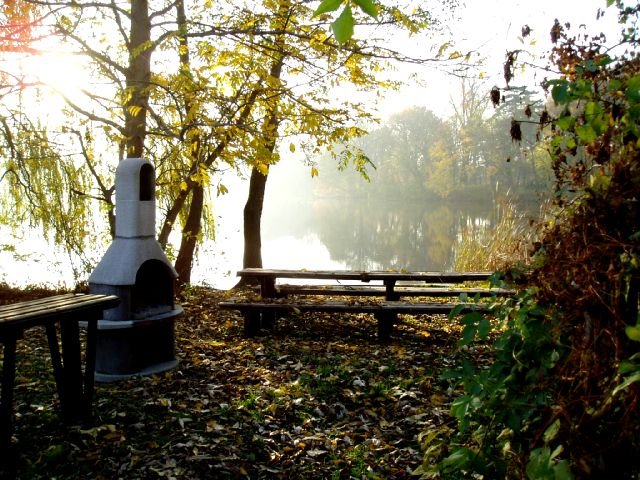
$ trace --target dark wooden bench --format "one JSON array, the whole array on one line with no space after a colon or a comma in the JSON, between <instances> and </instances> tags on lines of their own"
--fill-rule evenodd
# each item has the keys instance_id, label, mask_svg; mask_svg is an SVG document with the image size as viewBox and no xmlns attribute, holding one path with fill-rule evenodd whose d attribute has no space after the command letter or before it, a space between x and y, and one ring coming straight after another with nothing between
<instances>
[{"instance_id":1,"label":"dark wooden bench","mask_svg":"<svg viewBox=\"0 0 640 480\"><path fill-rule=\"evenodd\" d=\"M454 308L458 308L460 314L476 311L482 311L487 309L488 305L471 303L467 304L453 303L423 303L394 301L388 302L364 303L330 300L321 302L287 301L270 302L258 301L246 301L239 302L229 301L219 303L219 307L225 309L236 310L244 314L244 332L246 336L251 337L257 334L261 325L261 315L266 314L271 318L293 312L362 313L373 314L377 321L378 325L377 331L379 340L388 341L398 314L418 315L423 314L449 314Z\"/></svg>"},{"instance_id":2,"label":"dark wooden bench","mask_svg":"<svg viewBox=\"0 0 640 480\"><path fill-rule=\"evenodd\" d=\"M103 310L116 306L119 302L118 297L113 295L81 294L63 294L40 299L0 306L0 342L4 344L3 354L2 385L0 405L0 451L4 456L9 446L12 433L13 395L15 380L16 356L16 345L26 329L42 325L46 332L60 404L62 420L68 423L88 419L91 414L91 407L93 394L96 344L97 321L103 317ZM82 373L81 346L79 331L81 322L87 322L87 330L85 356L85 369ZM63 350L59 348L57 328L60 324L60 342Z\"/></svg>"},{"instance_id":3,"label":"dark wooden bench","mask_svg":"<svg viewBox=\"0 0 640 480\"><path fill-rule=\"evenodd\" d=\"M295 295L324 295L373 297L377 296L386 297L386 286L340 285L308 285L280 284L275 287L277 297L284 297ZM460 288L438 287L427 287L419 285L395 285L394 292L399 298L410 297L457 298L465 294L468 298L481 297L504 296L512 295L514 291L500 288Z\"/></svg>"}]
</instances>

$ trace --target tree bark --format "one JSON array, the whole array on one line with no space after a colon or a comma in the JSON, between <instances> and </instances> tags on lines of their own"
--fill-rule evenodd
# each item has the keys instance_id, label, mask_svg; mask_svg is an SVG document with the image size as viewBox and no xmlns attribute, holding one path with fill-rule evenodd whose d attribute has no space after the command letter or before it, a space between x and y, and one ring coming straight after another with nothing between
<instances>
[{"instance_id":1,"label":"tree bark","mask_svg":"<svg viewBox=\"0 0 640 480\"><path fill-rule=\"evenodd\" d=\"M204 185L200 182L196 182L191 190L191 200L185 224L183 228L179 250L174 266L178 275L176 283L176 290L180 291L186 285L190 283L194 255L201 227L201 219L204 201ZM186 34L186 15L184 1L178 0L175 5L178 25L179 55L180 73L190 78L191 72L189 46ZM189 138L188 151L192 152L193 163L191 170L196 171L200 164L202 152L199 134ZM185 117L189 117L194 107L187 95L183 105ZM187 195L183 194L183 202L179 205L184 205Z\"/></svg>"},{"instance_id":2,"label":"tree bark","mask_svg":"<svg viewBox=\"0 0 640 480\"><path fill-rule=\"evenodd\" d=\"M244 208L244 245L243 268L262 268L261 241L261 219L263 208L266 186L268 175L264 175L254 167L251 172L248 198Z\"/></svg>"},{"instance_id":3,"label":"tree bark","mask_svg":"<svg viewBox=\"0 0 640 480\"><path fill-rule=\"evenodd\" d=\"M174 266L178 274L177 285L177 291L181 290L184 286L190 283L194 255L198 240L201 228L201 220L204 204L204 185L198 185L193 188L189 212L182 233L180 248Z\"/></svg>"},{"instance_id":4,"label":"tree bark","mask_svg":"<svg viewBox=\"0 0 640 480\"><path fill-rule=\"evenodd\" d=\"M261 239L261 222L268 171L267 165L267 174L261 173L256 167L252 167L248 196L244 211L244 245L243 268L262 268ZM267 102L268 110L262 126L262 138L264 150L273 155L278 138L279 116L279 93L275 88L270 88L267 96L272 98ZM274 58L270 67L269 76L273 79L280 80L285 56L285 36L277 35L274 44ZM274 20L275 24L281 27L286 26L290 13L290 2L283 0L279 6L278 14ZM236 286L241 286L247 283L243 278Z\"/></svg>"},{"instance_id":5,"label":"tree bark","mask_svg":"<svg viewBox=\"0 0 640 480\"><path fill-rule=\"evenodd\" d=\"M124 106L126 146L126 157L142 157L143 155L146 132L147 107L149 95L148 89L150 80L150 65L151 51L150 39L151 25L148 8L148 0L132 0L131 5L131 26L129 52L129 64L126 75L126 83L129 97Z\"/></svg>"}]
</instances>

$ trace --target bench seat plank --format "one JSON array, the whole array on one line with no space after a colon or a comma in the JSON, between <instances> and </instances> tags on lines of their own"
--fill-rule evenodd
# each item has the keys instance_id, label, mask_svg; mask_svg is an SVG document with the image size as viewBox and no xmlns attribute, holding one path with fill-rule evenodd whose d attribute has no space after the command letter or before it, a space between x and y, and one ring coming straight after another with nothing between
<instances>
[{"instance_id":1,"label":"bench seat plank","mask_svg":"<svg viewBox=\"0 0 640 480\"><path fill-rule=\"evenodd\" d=\"M307 311L311 312L316 311L346 313L362 313L391 312L406 314L437 314L448 313L461 303L419 303L394 301L390 302L384 301L373 303L362 303L332 300L321 302L238 302L228 301L218 303L220 308L236 310L244 312L249 311ZM469 303L464 306L469 309L482 309L482 304Z\"/></svg>"},{"instance_id":2,"label":"bench seat plank","mask_svg":"<svg viewBox=\"0 0 640 480\"><path fill-rule=\"evenodd\" d=\"M262 315L266 315L267 323L271 324L275 319L275 315L290 312L368 313L374 315L378 322L378 336L380 341L387 341L392 331L398 314L408 314L412 315L427 314L448 314L455 308L461 308L460 313L467 313L473 311L482 311L488 309L490 304L485 305L473 303L464 304L456 303L425 303L394 301L384 301L373 303L365 303L330 300L321 302L287 302L227 301L218 303L220 308L225 309L236 310L244 314L244 323L245 335L250 337L255 335L258 331Z\"/></svg>"},{"instance_id":3,"label":"bench seat plank","mask_svg":"<svg viewBox=\"0 0 640 480\"><path fill-rule=\"evenodd\" d=\"M382 286L346 285L309 285L279 284L276 288L278 294L282 296L293 295L333 295L356 296L385 296L386 292L386 288ZM417 285L415 286L398 286L393 290L401 297L416 297L420 296L429 297L458 297L463 294L473 297L477 295L483 297L512 295L514 292L511 290L498 288L458 288L436 287L425 287Z\"/></svg>"}]
</instances>

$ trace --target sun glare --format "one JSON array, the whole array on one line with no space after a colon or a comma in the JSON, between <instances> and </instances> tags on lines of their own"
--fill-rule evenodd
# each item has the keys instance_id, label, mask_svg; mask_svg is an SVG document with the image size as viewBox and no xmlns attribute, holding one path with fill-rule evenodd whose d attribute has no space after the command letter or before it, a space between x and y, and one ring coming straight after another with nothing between
<instances>
[{"instance_id":1,"label":"sun glare","mask_svg":"<svg viewBox=\"0 0 640 480\"><path fill-rule=\"evenodd\" d=\"M33 49L39 53L23 52L15 52L12 58L6 62L1 68L10 73L13 83L23 91L19 101L26 107L37 109L41 118L46 117L50 121L59 117L68 101L78 104L82 104L84 95L81 90L91 90L88 84L91 80L91 74L81 56L65 50L58 44L50 44Z\"/></svg>"},{"instance_id":2,"label":"sun glare","mask_svg":"<svg viewBox=\"0 0 640 480\"><path fill-rule=\"evenodd\" d=\"M51 52L45 52L29 58L25 69L34 80L42 85L51 89L55 92L72 99L83 89L85 89L88 81L88 73L84 66L76 55L67 53Z\"/></svg>"}]
</instances>

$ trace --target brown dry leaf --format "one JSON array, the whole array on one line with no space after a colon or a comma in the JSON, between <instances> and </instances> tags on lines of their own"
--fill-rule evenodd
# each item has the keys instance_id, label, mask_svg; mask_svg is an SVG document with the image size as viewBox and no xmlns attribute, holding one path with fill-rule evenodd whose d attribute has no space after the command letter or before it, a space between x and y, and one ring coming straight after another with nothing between
<instances>
[{"instance_id":1,"label":"brown dry leaf","mask_svg":"<svg viewBox=\"0 0 640 480\"><path fill-rule=\"evenodd\" d=\"M301 313L279 319L271 332L252 339L243 338L242 316L217 309L217 303L231 297L248 298L255 294L249 291L219 292L202 288L191 288L182 302L186 314L176 322L178 368L149 378L138 378L96 386L95 425L72 429L62 428L55 412L57 401L45 336L33 328L20 343L18 372L26 382L16 388L15 446L19 479L63 478L72 480L89 478L188 478L195 479L248 477L253 479L359 477L407 479L422 460L418 436L424 429L448 422L446 385L438 380L440 372L456 364L456 331L445 316L404 317L398 324L391 343L381 345L376 339L377 322L369 315L332 315Z\"/></svg>"}]
</instances>

